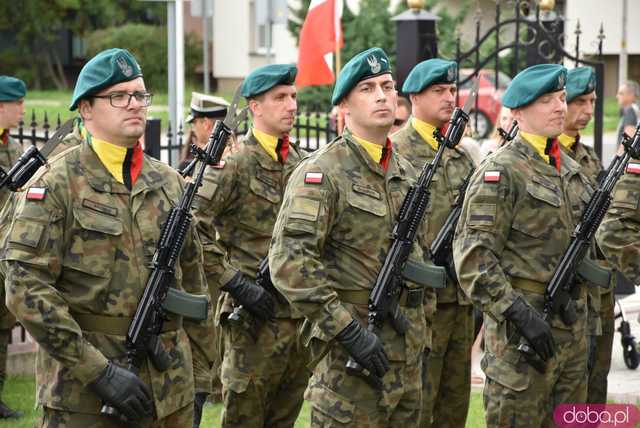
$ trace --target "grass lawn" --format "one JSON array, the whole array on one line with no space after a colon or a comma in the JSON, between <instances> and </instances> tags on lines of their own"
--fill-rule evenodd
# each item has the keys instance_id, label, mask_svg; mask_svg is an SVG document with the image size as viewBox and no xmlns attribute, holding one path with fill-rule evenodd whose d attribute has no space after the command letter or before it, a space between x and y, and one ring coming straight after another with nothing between
<instances>
[{"instance_id":1,"label":"grass lawn","mask_svg":"<svg viewBox=\"0 0 640 428\"><path fill-rule=\"evenodd\" d=\"M25 416L21 419L4 421L0 419L0 428L4 427L21 428L29 428L33 427L40 414L39 410L34 409L35 395L35 379L31 377L21 376L8 378L4 388L3 398L11 408L18 409L24 412ZM466 428L485 428L484 417L484 412L482 406L482 394L479 392L472 392L470 409ZM205 407L201 427L211 428L220 426L220 417L222 408L220 404L207 404ZM305 402L302 410L295 426L296 428L309 427L309 422L310 408L309 404Z\"/></svg>"}]
</instances>

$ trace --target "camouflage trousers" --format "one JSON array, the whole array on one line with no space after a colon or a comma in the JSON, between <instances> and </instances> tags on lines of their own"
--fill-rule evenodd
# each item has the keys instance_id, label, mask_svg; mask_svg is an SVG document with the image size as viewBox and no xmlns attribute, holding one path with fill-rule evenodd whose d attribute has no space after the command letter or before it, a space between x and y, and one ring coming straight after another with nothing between
<instances>
[{"instance_id":1,"label":"camouflage trousers","mask_svg":"<svg viewBox=\"0 0 640 428\"><path fill-rule=\"evenodd\" d=\"M473 306L469 305L461 306L455 303L438 304L432 323L432 348L424 362L423 373L423 399L422 416L420 426L424 428L432 427L442 428L449 427L456 428L465 426L469 404L470 394L471 349L474 339L473 335L474 329Z\"/></svg>"},{"instance_id":2,"label":"camouflage trousers","mask_svg":"<svg viewBox=\"0 0 640 428\"><path fill-rule=\"evenodd\" d=\"M418 427L421 412L422 396L422 358L418 359L417 363L408 365L403 361L391 361L390 369L383 379L384 385L382 391L376 390L359 377L346 374L345 366L349 356L340 345L334 344L329 352L316 367L305 396L312 406L310 427L315 428L352 427L367 428L379 428L398 427L407 428Z\"/></svg>"},{"instance_id":3,"label":"camouflage trousers","mask_svg":"<svg viewBox=\"0 0 640 428\"><path fill-rule=\"evenodd\" d=\"M541 374L529 365L518 352L515 345L508 344L503 359L514 361L513 363L503 361L490 354L485 354L481 365L487 375L483 393L486 422L487 427L496 428L547 428L555 427L553 420L553 412L556 406L563 403L584 403L586 399L587 353L586 335L582 335L572 340L558 343L555 357L547 362L545 374Z\"/></svg>"},{"instance_id":4,"label":"camouflage trousers","mask_svg":"<svg viewBox=\"0 0 640 428\"><path fill-rule=\"evenodd\" d=\"M123 423L116 418L91 414L76 413L44 407L42 416L36 426L42 428L119 428L123 427ZM188 428L192 426L193 410L193 404L191 403L184 407L160 420L157 420L147 424L141 423L136 425L136 427L143 428L170 428L183 427Z\"/></svg>"},{"instance_id":5,"label":"camouflage trousers","mask_svg":"<svg viewBox=\"0 0 640 428\"><path fill-rule=\"evenodd\" d=\"M593 365L589 374L587 403L606 403L607 397L607 379L611 364L611 357L615 327L614 312L614 305L615 305L613 292L601 295L600 317L602 321L602 335L592 338L596 340L595 349L595 357Z\"/></svg>"},{"instance_id":6,"label":"camouflage trousers","mask_svg":"<svg viewBox=\"0 0 640 428\"><path fill-rule=\"evenodd\" d=\"M278 428L293 427L303 404L303 395L311 373L306 366L309 361L306 348L301 347L298 340L298 330L302 323L302 319L277 318L261 325L256 342L242 326L226 324L222 327L223 348L224 354L221 367L222 393L224 408L222 412L222 427L271 427Z\"/></svg>"},{"instance_id":7,"label":"camouflage trousers","mask_svg":"<svg viewBox=\"0 0 640 428\"><path fill-rule=\"evenodd\" d=\"M0 397L2 397L3 389L4 385L7 375L7 362L8 346L11 334L11 329L1 329L0 332Z\"/></svg>"}]
</instances>

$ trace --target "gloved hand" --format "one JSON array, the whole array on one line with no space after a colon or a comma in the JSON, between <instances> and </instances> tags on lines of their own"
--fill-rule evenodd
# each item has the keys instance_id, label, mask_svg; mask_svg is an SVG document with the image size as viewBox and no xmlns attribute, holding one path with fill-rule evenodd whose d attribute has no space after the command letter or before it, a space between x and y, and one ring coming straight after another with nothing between
<instances>
[{"instance_id":1,"label":"gloved hand","mask_svg":"<svg viewBox=\"0 0 640 428\"><path fill-rule=\"evenodd\" d=\"M262 320L267 320L272 319L275 315L275 306L273 297L263 288L257 285L252 281L246 278L239 270L230 281L221 288L224 291L228 291L233 298L256 317Z\"/></svg>"},{"instance_id":2,"label":"gloved hand","mask_svg":"<svg viewBox=\"0 0 640 428\"><path fill-rule=\"evenodd\" d=\"M519 333L526 338L526 339L543 361L547 361L554 356L556 346L552 334L551 327L533 307L526 303L522 297L518 297L514 302L504 313L505 317L514 324Z\"/></svg>"},{"instance_id":3,"label":"gloved hand","mask_svg":"<svg viewBox=\"0 0 640 428\"><path fill-rule=\"evenodd\" d=\"M390 367L389 362L381 341L375 334L362 327L356 320L352 320L343 330L336 335L336 339L358 363L374 375L381 379Z\"/></svg>"},{"instance_id":4,"label":"gloved hand","mask_svg":"<svg viewBox=\"0 0 640 428\"><path fill-rule=\"evenodd\" d=\"M153 405L150 391L147 386L137 375L126 369L109 362L106 368L97 379L90 384L91 389L106 403L114 407L122 413L128 420L132 422L140 420L152 414Z\"/></svg>"}]
</instances>

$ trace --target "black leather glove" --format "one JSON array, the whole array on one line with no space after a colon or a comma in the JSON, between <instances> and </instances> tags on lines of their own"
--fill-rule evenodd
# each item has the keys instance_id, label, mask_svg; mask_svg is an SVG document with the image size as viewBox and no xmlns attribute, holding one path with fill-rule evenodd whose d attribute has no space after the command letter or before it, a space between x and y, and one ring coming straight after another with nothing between
<instances>
[{"instance_id":1,"label":"black leather glove","mask_svg":"<svg viewBox=\"0 0 640 428\"><path fill-rule=\"evenodd\" d=\"M374 375L380 378L390 369L388 358L383 348L382 342L375 334L362 327L356 320L352 320L343 330L336 335L336 339L358 363Z\"/></svg>"},{"instance_id":2,"label":"black leather glove","mask_svg":"<svg viewBox=\"0 0 640 428\"><path fill-rule=\"evenodd\" d=\"M91 389L107 404L116 408L131 422L140 420L152 414L153 405L150 391L147 386L137 375L126 369L109 362L106 368L97 379L90 384Z\"/></svg>"},{"instance_id":3,"label":"black leather glove","mask_svg":"<svg viewBox=\"0 0 640 428\"><path fill-rule=\"evenodd\" d=\"M551 327L533 307L526 303L522 297L518 297L515 301L504 313L505 317L514 324L519 333L526 338L526 339L543 361L547 361L554 356L556 346L552 334Z\"/></svg>"},{"instance_id":4,"label":"black leather glove","mask_svg":"<svg viewBox=\"0 0 640 428\"><path fill-rule=\"evenodd\" d=\"M273 297L263 288L257 285L252 281L246 278L239 270L230 281L221 288L224 291L228 291L233 298L256 317L262 320L267 320L272 319L275 315L275 306Z\"/></svg>"}]
</instances>

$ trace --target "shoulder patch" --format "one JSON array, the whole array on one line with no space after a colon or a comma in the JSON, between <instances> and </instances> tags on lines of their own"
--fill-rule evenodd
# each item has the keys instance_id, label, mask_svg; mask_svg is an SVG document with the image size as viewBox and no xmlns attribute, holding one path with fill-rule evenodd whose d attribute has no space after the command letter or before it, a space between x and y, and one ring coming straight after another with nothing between
<instances>
[{"instance_id":1,"label":"shoulder patch","mask_svg":"<svg viewBox=\"0 0 640 428\"><path fill-rule=\"evenodd\" d=\"M44 200L46 196L46 191L48 190L44 187L29 187L29 188L26 195L26 199L29 200Z\"/></svg>"},{"instance_id":2,"label":"shoulder patch","mask_svg":"<svg viewBox=\"0 0 640 428\"><path fill-rule=\"evenodd\" d=\"M501 177L501 175L500 171L485 171L484 176L484 182L499 182Z\"/></svg>"},{"instance_id":3,"label":"shoulder patch","mask_svg":"<svg viewBox=\"0 0 640 428\"><path fill-rule=\"evenodd\" d=\"M307 184L320 184L322 183L324 174L320 172L308 172L305 174L305 178L304 182Z\"/></svg>"},{"instance_id":4,"label":"shoulder patch","mask_svg":"<svg viewBox=\"0 0 640 428\"><path fill-rule=\"evenodd\" d=\"M627 166L626 171L627 173L634 174L640 174L640 163L629 163Z\"/></svg>"}]
</instances>

